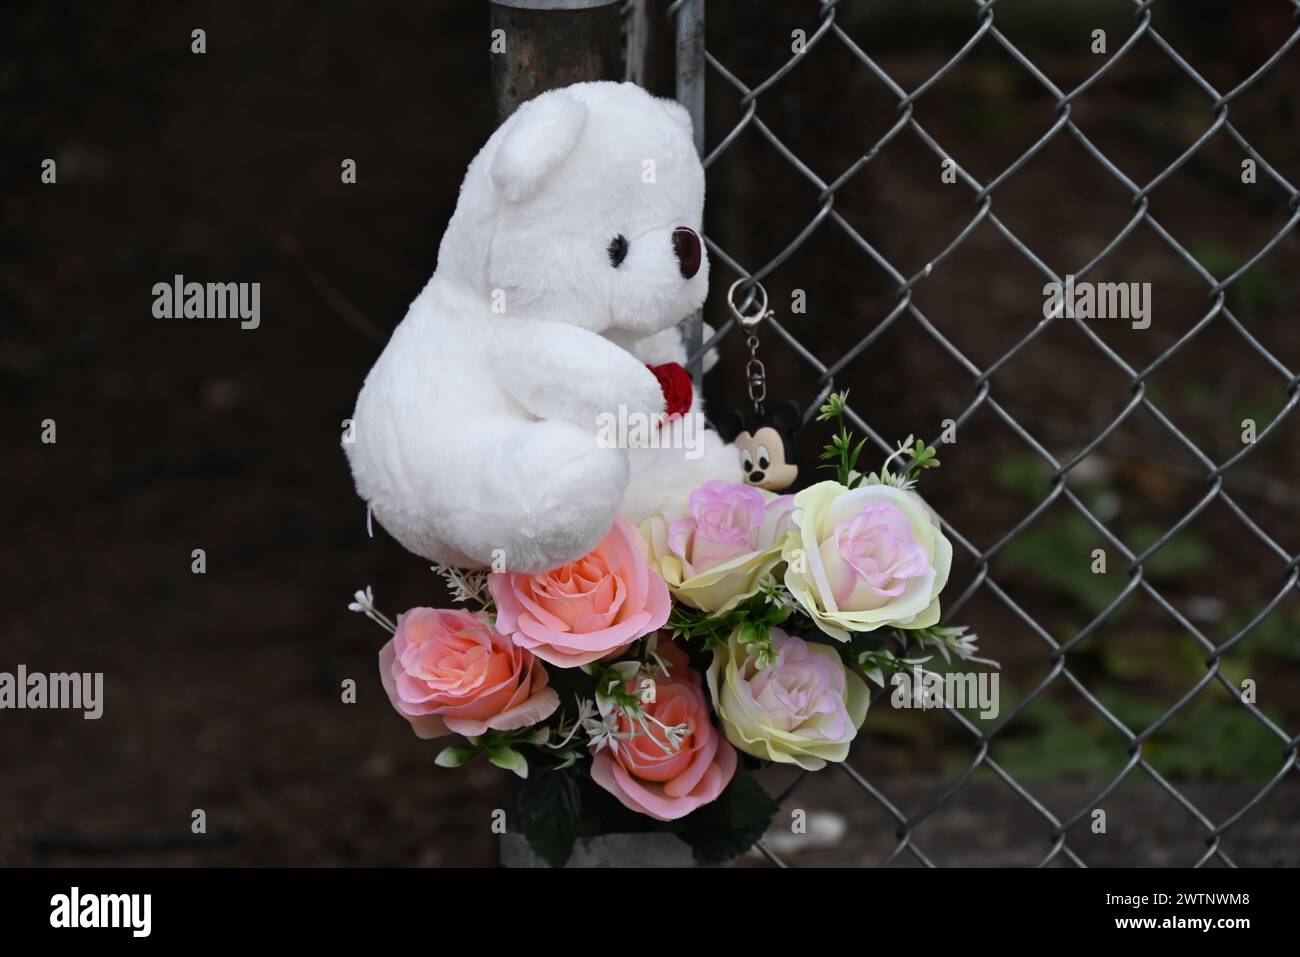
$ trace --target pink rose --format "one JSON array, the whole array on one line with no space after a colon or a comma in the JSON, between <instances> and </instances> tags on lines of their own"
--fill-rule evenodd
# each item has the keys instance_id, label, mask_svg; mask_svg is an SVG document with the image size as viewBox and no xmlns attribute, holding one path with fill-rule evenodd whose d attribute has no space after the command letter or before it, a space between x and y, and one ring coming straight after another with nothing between
<instances>
[{"instance_id":1,"label":"pink rose","mask_svg":"<svg viewBox=\"0 0 1300 957\"><path fill-rule=\"evenodd\" d=\"M634 737L617 740L617 755L610 746L593 753L591 779L630 809L661 821L675 820L716 799L732 779L737 765L736 752L711 723L708 702L703 692L701 675L689 668L685 654L671 642L661 641L657 652L670 669L668 676L656 675L654 702L641 704L643 711L668 727L685 726L678 750L673 752L661 727L651 720L635 727L624 715L618 718L620 733L638 732ZM636 682L629 682L628 691L637 691Z\"/></svg>"},{"instance_id":2,"label":"pink rose","mask_svg":"<svg viewBox=\"0 0 1300 957\"><path fill-rule=\"evenodd\" d=\"M497 628L519 645L558 667L576 667L601 659L662 626L669 616L671 601L663 578L649 567L644 554L645 546L636 528L620 517L595 549L582 558L541 574L503 573L489 575L489 587L497 606Z\"/></svg>"},{"instance_id":3,"label":"pink rose","mask_svg":"<svg viewBox=\"0 0 1300 957\"><path fill-rule=\"evenodd\" d=\"M559 705L558 694L548 686L548 673L529 651L518 647L492 628L485 614L417 607L400 616L394 637L382 648L379 655L381 679L392 704L421 738L433 738L453 732L470 737L483 735L489 729L508 731L534 725L551 715Z\"/></svg>"}]
</instances>

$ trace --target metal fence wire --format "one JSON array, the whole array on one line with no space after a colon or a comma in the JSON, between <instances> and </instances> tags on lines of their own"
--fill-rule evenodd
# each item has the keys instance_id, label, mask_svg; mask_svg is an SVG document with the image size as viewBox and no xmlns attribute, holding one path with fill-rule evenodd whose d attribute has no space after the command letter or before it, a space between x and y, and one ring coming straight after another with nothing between
<instances>
[{"instance_id":1,"label":"metal fence wire","mask_svg":"<svg viewBox=\"0 0 1300 957\"><path fill-rule=\"evenodd\" d=\"M1300 192L1252 146L1232 122L1231 106L1273 68L1300 37L1298 26L1262 65L1231 90L1216 89L1152 24L1152 0L1135 0L1133 31L1088 78L1072 89L1061 89L998 28L996 0L973 0L970 37L936 72L910 90L898 83L836 21L847 0L811 1L806 45L763 81L749 87L705 44L703 0L676 0L667 10L676 27L679 98L694 111L706 170L731 149L745 130L755 131L801 176L818 190L805 225L767 262L743 264L712 240L707 240L717 274L760 280L774 272L818 230L838 230L897 286L897 302L884 314L865 318L860 340L829 366L775 318L766 327L815 373L820 393L805 411L807 420L836 385L836 376L895 323L915 323L969 375L970 401L955 419L959 428L983 405L1051 468L1051 492L992 545L981 550L941 516L946 534L972 558L975 574L968 588L946 602L945 621L960 621L963 607L981 589L997 600L1041 641L1051 667L1040 683L985 731L949 707L946 715L968 733L974 752L965 769L918 810L904 811L846 761L841 772L893 818L897 843L884 864L908 854L923 866L934 866L917 837L922 823L956 796L978 768L987 769L1042 819L1048 841L1041 863L1086 865L1067 839L1068 832L1135 772L1148 776L1204 830L1204 851L1189 857L1198 867L1211 861L1233 866L1223 836L1297 769L1298 741L1242 695L1221 670L1221 660L1300 585L1300 555L1288 554L1225 488L1224 476L1273 434L1300 403L1300 376L1267 350L1226 304L1227 294L1240 277L1267 256L1300 221ZM1143 369L1131 366L1082 319L1067 314L1046 318L996 361L981 368L944 336L913 300L913 290L958 249L981 223L991 226L1048 282L1064 280L1000 219L994 205L998 189L1057 137L1072 137L1132 196L1133 212L1117 235L1073 275L1086 278L1140 225L1154 232L1206 285L1209 305L1203 315L1168 349ZM983 183L958 166L955 173L974 199L970 221L916 274L904 274L835 209L836 194L854 177L870 177L873 162L906 129L918 136L940 163L950 156L917 118L914 106L982 42L996 43L1055 100L1055 119L1036 141L999 174ZM1236 271L1223 277L1212 275L1150 212L1149 195L1219 133L1226 133L1289 198L1286 225ZM1148 393L1148 379L1213 322L1230 326L1286 384L1286 404L1254 443L1217 462L1166 416ZM1134 182L1072 120L1072 106L1144 39L1159 48L1204 94L1208 116L1204 133L1148 183ZM1075 454L1059 460L999 402L993 378L1008 361L1062 323L1071 323L1128 379L1131 395L1121 412ZM763 96L805 58L818 56L837 43L897 99L898 118L880 139L831 181L823 180L763 121ZM1067 476L1141 409L1198 461L1207 486L1196 505L1141 551L1131 550L1067 484ZM1225 505L1276 559L1276 567L1252 570L1260 579L1276 576L1279 587L1266 608L1226 641L1213 641L1161 594L1144 573L1147 562L1211 504ZM1055 503L1068 503L1127 564L1127 583L1107 606L1072 635L1057 635L1036 620L990 573L990 561ZM1098 629L1127 598L1140 592L1151 600L1204 651L1205 675L1147 727L1129 727L1071 671L1070 652ZM1243 805L1218 821L1211 818L1153 766L1145 753L1147 741L1215 681L1278 740L1277 772ZM1121 770L1073 813L1060 818L995 759L990 749L1027 708L1058 683L1067 683L1126 743L1128 757ZM703 144L703 87L706 79L733 92L741 109L741 119L717 143ZM884 453L894 450L872 425L850 407L849 418ZM729 321L705 344L696 332L696 357L735 331ZM760 843L762 853L778 867L788 864L772 848ZM1294 7L1300 20L1300 0L1282 0Z\"/></svg>"}]
</instances>

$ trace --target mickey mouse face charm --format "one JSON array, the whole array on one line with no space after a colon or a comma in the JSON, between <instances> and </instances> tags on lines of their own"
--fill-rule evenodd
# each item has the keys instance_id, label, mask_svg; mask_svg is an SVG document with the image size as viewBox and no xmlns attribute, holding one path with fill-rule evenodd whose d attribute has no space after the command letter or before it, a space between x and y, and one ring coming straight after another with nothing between
<instances>
[{"instance_id":1,"label":"mickey mouse face charm","mask_svg":"<svg viewBox=\"0 0 1300 957\"><path fill-rule=\"evenodd\" d=\"M796 481L798 474L795 433L802 424L802 416L796 404L788 400L773 407L768 415L751 417L748 423L740 412L728 412L718 423L717 431L724 440L733 441L740 452L745 484L780 493Z\"/></svg>"},{"instance_id":2,"label":"mickey mouse face charm","mask_svg":"<svg viewBox=\"0 0 1300 957\"><path fill-rule=\"evenodd\" d=\"M797 465L787 461L787 451L784 438L781 433L771 426L760 427L752 436L747 430L737 436L735 444L741 451L741 459L747 484L772 491L781 491L791 486L797 478L798 472Z\"/></svg>"}]
</instances>

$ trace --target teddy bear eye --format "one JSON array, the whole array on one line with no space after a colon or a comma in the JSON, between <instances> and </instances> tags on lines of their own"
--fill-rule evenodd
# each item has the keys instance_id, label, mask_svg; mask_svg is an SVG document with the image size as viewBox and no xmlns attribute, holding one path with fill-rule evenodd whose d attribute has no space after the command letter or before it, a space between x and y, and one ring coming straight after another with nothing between
<instances>
[{"instance_id":1,"label":"teddy bear eye","mask_svg":"<svg viewBox=\"0 0 1300 957\"><path fill-rule=\"evenodd\" d=\"M769 466L770 460L768 449L764 446L760 446L757 450L758 464L760 469L766 470Z\"/></svg>"},{"instance_id":2,"label":"teddy bear eye","mask_svg":"<svg viewBox=\"0 0 1300 957\"><path fill-rule=\"evenodd\" d=\"M607 250L611 265L616 268L621 265L628 253L628 240L621 234L611 240Z\"/></svg>"}]
</instances>

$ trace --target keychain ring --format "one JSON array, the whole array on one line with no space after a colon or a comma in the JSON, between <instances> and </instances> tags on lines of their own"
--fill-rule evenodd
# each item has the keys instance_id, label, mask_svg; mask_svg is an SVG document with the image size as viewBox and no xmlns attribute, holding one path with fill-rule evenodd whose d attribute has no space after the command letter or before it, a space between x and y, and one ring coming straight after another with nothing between
<instances>
[{"instance_id":1,"label":"keychain ring","mask_svg":"<svg viewBox=\"0 0 1300 957\"><path fill-rule=\"evenodd\" d=\"M752 329L768 315L768 297L766 291L760 281L752 281L751 288L757 290L760 304L755 312L747 314L741 311L734 301L734 296L737 289L741 284L747 281L746 277L742 277L734 282L729 289L727 295L728 306L735 319L747 330Z\"/></svg>"}]
</instances>

